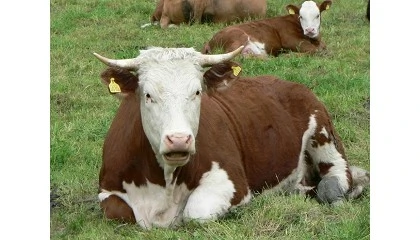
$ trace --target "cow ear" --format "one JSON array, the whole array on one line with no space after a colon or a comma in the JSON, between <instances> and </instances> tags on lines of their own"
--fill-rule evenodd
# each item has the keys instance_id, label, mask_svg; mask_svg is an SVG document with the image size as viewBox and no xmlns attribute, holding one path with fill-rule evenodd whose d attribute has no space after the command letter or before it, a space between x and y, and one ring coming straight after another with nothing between
<instances>
[{"instance_id":1,"label":"cow ear","mask_svg":"<svg viewBox=\"0 0 420 240\"><path fill-rule=\"evenodd\" d=\"M130 93L134 93L138 87L138 77L133 74L129 71L125 69L114 67L110 67L101 73L101 78L103 83L107 86L110 93L115 94L120 97L123 97Z\"/></svg>"},{"instance_id":2,"label":"cow ear","mask_svg":"<svg viewBox=\"0 0 420 240\"><path fill-rule=\"evenodd\" d=\"M214 65L203 74L204 81L209 91L209 92L222 90L228 88L233 82L233 81L237 79L242 70L239 64L232 61L225 61L227 62L219 63Z\"/></svg>"},{"instance_id":3,"label":"cow ear","mask_svg":"<svg viewBox=\"0 0 420 240\"><path fill-rule=\"evenodd\" d=\"M319 7L320 12L325 11L323 10L328 10L330 7L332 3L333 2L329 0L325 0L327 1L322 2L320 6Z\"/></svg>"},{"instance_id":4,"label":"cow ear","mask_svg":"<svg viewBox=\"0 0 420 240\"><path fill-rule=\"evenodd\" d=\"M294 14L299 14L299 10L300 10L297 6L293 5L289 4L291 5L287 5L286 7L286 11L287 10L289 14L293 15Z\"/></svg>"}]
</instances>

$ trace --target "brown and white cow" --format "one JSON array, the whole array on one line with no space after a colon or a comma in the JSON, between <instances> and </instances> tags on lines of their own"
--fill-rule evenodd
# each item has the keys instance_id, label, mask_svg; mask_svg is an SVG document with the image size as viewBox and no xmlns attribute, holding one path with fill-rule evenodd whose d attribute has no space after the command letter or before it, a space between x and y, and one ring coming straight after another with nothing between
<instances>
[{"instance_id":1,"label":"brown and white cow","mask_svg":"<svg viewBox=\"0 0 420 240\"><path fill-rule=\"evenodd\" d=\"M103 149L103 161L99 177L99 193L100 205L107 218L135 222L144 228L177 226L181 222L193 219L200 221L219 218L233 208L249 202L254 193L259 193L268 188L286 193L296 193L309 194L322 203L337 204L348 198L358 197L369 180L369 174L364 170L348 165L342 143L332 124L331 119L325 107L310 90L303 85L279 79L273 76L239 77L240 66L230 60L241 51L242 47L232 52L218 55L205 55L190 48L154 48L140 51L138 58L118 60L103 57L95 53L96 57L109 66L101 75L103 81L113 93L121 96L122 101L104 142Z\"/></svg>"},{"instance_id":2,"label":"brown and white cow","mask_svg":"<svg viewBox=\"0 0 420 240\"><path fill-rule=\"evenodd\" d=\"M229 52L234 50L243 45L246 47L241 51L243 55L262 57L269 55L277 56L281 53L289 51L308 53L313 53L326 48L325 44L321 39L320 29L321 19L321 12L328 9L332 3L330 0L326 0L319 5L312 1L304 1L300 8L294 5L287 5L286 8L290 14L266 19L248 22L236 25L229 26L217 32L203 48L201 53L210 53L216 49L221 49L225 52Z\"/></svg>"},{"instance_id":3,"label":"brown and white cow","mask_svg":"<svg viewBox=\"0 0 420 240\"><path fill-rule=\"evenodd\" d=\"M227 1L213 0L159 0L157 3L156 8L151 17L151 22L155 24L160 21L160 27L165 28L185 23L201 23L205 22L226 23L250 19L260 18L265 17L267 5L266 0L231 0Z\"/></svg>"}]
</instances>

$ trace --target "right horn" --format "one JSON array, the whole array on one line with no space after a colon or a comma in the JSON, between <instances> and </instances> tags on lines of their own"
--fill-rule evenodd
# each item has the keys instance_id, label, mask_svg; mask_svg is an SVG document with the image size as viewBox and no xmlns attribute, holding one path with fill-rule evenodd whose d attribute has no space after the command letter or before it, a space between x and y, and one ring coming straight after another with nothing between
<instances>
[{"instance_id":1,"label":"right horn","mask_svg":"<svg viewBox=\"0 0 420 240\"><path fill-rule=\"evenodd\" d=\"M210 66L219 63L227 61L232 59L240 53L244 47L245 46L240 46L240 47L233 51L228 53L211 55L202 54L200 60L199 59L199 64L202 66Z\"/></svg>"},{"instance_id":2,"label":"right horn","mask_svg":"<svg viewBox=\"0 0 420 240\"><path fill-rule=\"evenodd\" d=\"M111 67L117 67L125 69L132 71L135 71L139 69L139 63L137 60L137 58L127 59L115 60L117 59L109 59L98 54L94 52L93 54L102 62L107 65Z\"/></svg>"}]
</instances>

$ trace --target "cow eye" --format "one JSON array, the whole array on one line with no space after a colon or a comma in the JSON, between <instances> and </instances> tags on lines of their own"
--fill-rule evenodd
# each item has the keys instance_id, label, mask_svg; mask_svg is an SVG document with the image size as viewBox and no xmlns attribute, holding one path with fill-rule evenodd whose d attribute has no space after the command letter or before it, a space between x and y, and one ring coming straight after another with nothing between
<instances>
[{"instance_id":1,"label":"cow eye","mask_svg":"<svg viewBox=\"0 0 420 240\"><path fill-rule=\"evenodd\" d=\"M196 96L199 96L201 93L201 91L197 90L196 92Z\"/></svg>"},{"instance_id":2,"label":"cow eye","mask_svg":"<svg viewBox=\"0 0 420 240\"><path fill-rule=\"evenodd\" d=\"M154 102L150 94L148 93L145 94L146 100L146 102Z\"/></svg>"},{"instance_id":3,"label":"cow eye","mask_svg":"<svg viewBox=\"0 0 420 240\"><path fill-rule=\"evenodd\" d=\"M321 17L320 16L319 13L316 17L317 18Z\"/></svg>"}]
</instances>

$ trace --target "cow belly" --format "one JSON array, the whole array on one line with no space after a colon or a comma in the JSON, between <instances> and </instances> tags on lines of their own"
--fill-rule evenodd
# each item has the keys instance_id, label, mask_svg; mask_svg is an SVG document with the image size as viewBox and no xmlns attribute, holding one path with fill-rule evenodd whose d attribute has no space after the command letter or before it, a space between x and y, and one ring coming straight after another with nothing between
<instances>
[{"instance_id":1,"label":"cow belly","mask_svg":"<svg viewBox=\"0 0 420 240\"><path fill-rule=\"evenodd\" d=\"M111 195L116 195L125 201L132 209L137 223L142 227L148 229L154 226L159 227L170 227L175 226L182 220L177 217L184 207L190 193L185 184L173 186L166 188L159 185L147 182L147 185L137 186L133 183L129 183L123 182L123 186L127 193L123 193L118 191L109 191L103 190L99 195L99 199L102 201Z\"/></svg>"}]
</instances>

